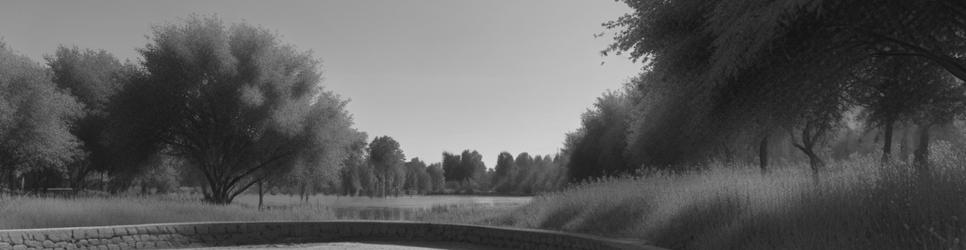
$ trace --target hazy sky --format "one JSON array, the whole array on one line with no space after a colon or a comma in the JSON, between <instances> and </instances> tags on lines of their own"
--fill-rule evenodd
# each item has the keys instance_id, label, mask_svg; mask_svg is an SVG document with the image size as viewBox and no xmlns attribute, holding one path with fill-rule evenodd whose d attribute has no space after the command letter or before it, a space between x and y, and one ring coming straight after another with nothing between
<instances>
[{"instance_id":1,"label":"hazy sky","mask_svg":"<svg viewBox=\"0 0 966 250\"><path fill-rule=\"evenodd\" d=\"M623 4L609 0L440 1L231 1L4 1L0 10L0 37L13 49L39 61L61 44L106 50L123 59L137 60L135 48L144 47L151 25L178 21L192 13L217 15L228 23L245 21L277 31L284 41L304 50L312 50L322 61L326 87L351 100L348 108L354 115L356 127L374 137L388 134L399 142L408 158L418 157L428 162L440 161L442 151L459 152L465 149L477 149L483 154L488 167L492 167L499 151L553 154L562 146L564 134L579 127L579 117L604 90L618 88L641 68L619 56L602 57L598 52L610 42L610 36L596 38L592 35L605 30L599 25L628 11Z\"/></svg>"}]
</instances>

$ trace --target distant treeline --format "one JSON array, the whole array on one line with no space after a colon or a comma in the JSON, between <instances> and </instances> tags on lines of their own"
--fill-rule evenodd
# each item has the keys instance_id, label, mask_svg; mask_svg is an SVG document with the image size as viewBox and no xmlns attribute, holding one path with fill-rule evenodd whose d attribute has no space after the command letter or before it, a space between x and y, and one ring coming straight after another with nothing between
<instances>
[{"instance_id":1,"label":"distant treeline","mask_svg":"<svg viewBox=\"0 0 966 250\"><path fill-rule=\"evenodd\" d=\"M460 155L444 153L442 162L429 165L416 158L407 162L398 143L388 136L376 137L370 144L365 133L355 130L345 99L321 86L321 63L311 54L279 41L275 32L245 23L227 25L215 17L191 16L182 21L153 27L146 46L137 49L137 62L121 62L107 51L60 46L41 64L17 53L0 41L0 184L6 192L42 192L53 187L110 192L169 192L185 188L202 193L206 201L228 204L237 196L256 187L259 193L278 192L306 196L320 192L375 196L438 193L492 193L530 194L560 187L563 174L561 157L520 155L516 161L499 165L496 171L487 170L479 153L467 151Z\"/></svg>"},{"instance_id":2,"label":"distant treeline","mask_svg":"<svg viewBox=\"0 0 966 250\"><path fill-rule=\"evenodd\" d=\"M392 145L391 138L379 137L371 144L367 159L352 156L341 171L342 182L341 193L347 195L385 196L390 195L435 194L487 194L530 195L541 192L556 190L566 183L565 159L561 155L532 157L527 153L520 153L515 160L510 153L502 152L498 157L497 165L493 168L487 168L481 155L476 151L465 150L460 154L442 153L442 162L428 165L416 157L405 163L399 154L392 160L387 162L383 156L392 155L380 150L386 148L379 145L386 143Z\"/></svg>"}]
</instances>

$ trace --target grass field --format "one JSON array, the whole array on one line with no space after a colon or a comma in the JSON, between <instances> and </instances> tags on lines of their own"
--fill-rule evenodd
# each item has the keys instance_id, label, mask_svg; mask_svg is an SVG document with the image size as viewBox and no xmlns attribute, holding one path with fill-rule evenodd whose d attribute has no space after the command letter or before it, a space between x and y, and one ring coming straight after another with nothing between
<instances>
[{"instance_id":1,"label":"grass field","mask_svg":"<svg viewBox=\"0 0 966 250\"><path fill-rule=\"evenodd\" d=\"M295 197L276 195L266 197L266 202L271 208L260 211L256 208L257 196L243 196L231 206L213 205L201 202L199 197L169 195L165 196L127 197L44 198L36 197L0 197L0 229L66 227L198 221L243 221L298 220L367 219L428 221L441 222L473 223L501 215L528 202L530 197L409 196L384 198L315 196L308 202L301 202Z\"/></svg>"}]
</instances>

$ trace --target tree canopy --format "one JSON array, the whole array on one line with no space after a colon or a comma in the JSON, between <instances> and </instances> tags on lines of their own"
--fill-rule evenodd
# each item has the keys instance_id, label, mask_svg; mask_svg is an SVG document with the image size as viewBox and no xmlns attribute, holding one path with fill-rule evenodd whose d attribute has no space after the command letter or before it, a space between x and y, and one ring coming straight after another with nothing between
<instances>
[{"instance_id":1,"label":"tree canopy","mask_svg":"<svg viewBox=\"0 0 966 250\"><path fill-rule=\"evenodd\" d=\"M823 156L816 151L844 120L846 113L862 109L871 124L884 127L891 142L891 123L908 121L921 126L920 139L927 142L930 124L947 123L962 115L961 104L965 98L961 89L966 56L966 4L952 0L920 1L881 0L867 1L784 0L780 1L623 0L633 11L602 26L616 32L613 41L602 53L628 53L632 59L646 62L642 74L631 82L632 88L625 90L632 106L626 141L614 140L605 144L619 148L626 143L625 157L631 166L655 167L697 165L714 160L730 161L750 147L754 147L762 169L767 170L769 150L776 147L772 142L789 142L810 160L813 171L824 166ZM568 137L567 150L573 151L571 165L579 167L581 159L622 159L614 154L580 150L585 137L604 138L589 135L596 124L583 124L582 128ZM602 123L612 127L622 126L623 122ZM928 142L918 147L927 150Z\"/></svg>"},{"instance_id":2,"label":"tree canopy","mask_svg":"<svg viewBox=\"0 0 966 250\"><path fill-rule=\"evenodd\" d=\"M9 185L14 185L14 178L27 171L50 168L60 168L84 154L78 147L80 143L70 131L71 122L82 115L82 104L76 101L70 94L58 89L44 67L26 57L17 54L4 44L0 42L0 170Z\"/></svg>"},{"instance_id":3,"label":"tree canopy","mask_svg":"<svg viewBox=\"0 0 966 250\"><path fill-rule=\"evenodd\" d=\"M298 164L329 162L331 152L338 152L339 144L349 141L350 136L333 137L332 134L352 133L349 117L342 111L344 101L322 90L319 61L308 52L300 52L292 46L282 44L272 32L246 23L237 23L228 27L215 17L191 16L183 22L156 26L146 47L139 50L143 58L142 66L148 75L143 81L121 91L119 99L121 108L117 111L122 125L135 132L125 137L145 138L135 144L151 146L187 158L205 177L207 184L205 195L207 200L217 203L229 203L233 198L271 173L287 170Z\"/></svg>"}]
</instances>

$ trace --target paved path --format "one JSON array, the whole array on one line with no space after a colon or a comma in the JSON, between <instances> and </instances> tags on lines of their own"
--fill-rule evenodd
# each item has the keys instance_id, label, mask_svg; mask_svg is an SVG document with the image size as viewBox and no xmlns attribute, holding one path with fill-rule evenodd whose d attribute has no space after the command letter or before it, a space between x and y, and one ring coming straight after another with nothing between
<instances>
[{"instance_id":1,"label":"paved path","mask_svg":"<svg viewBox=\"0 0 966 250\"><path fill-rule=\"evenodd\" d=\"M295 244L278 244L256 245L231 246L225 247L193 248L189 249L202 250L253 249L299 249L322 250L396 250L426 250L449 249L479 250L494 249L500 249L496 248L467 244L451 242L334 242L330 243L317 243Z\"/></svg>"}]
</instances>

